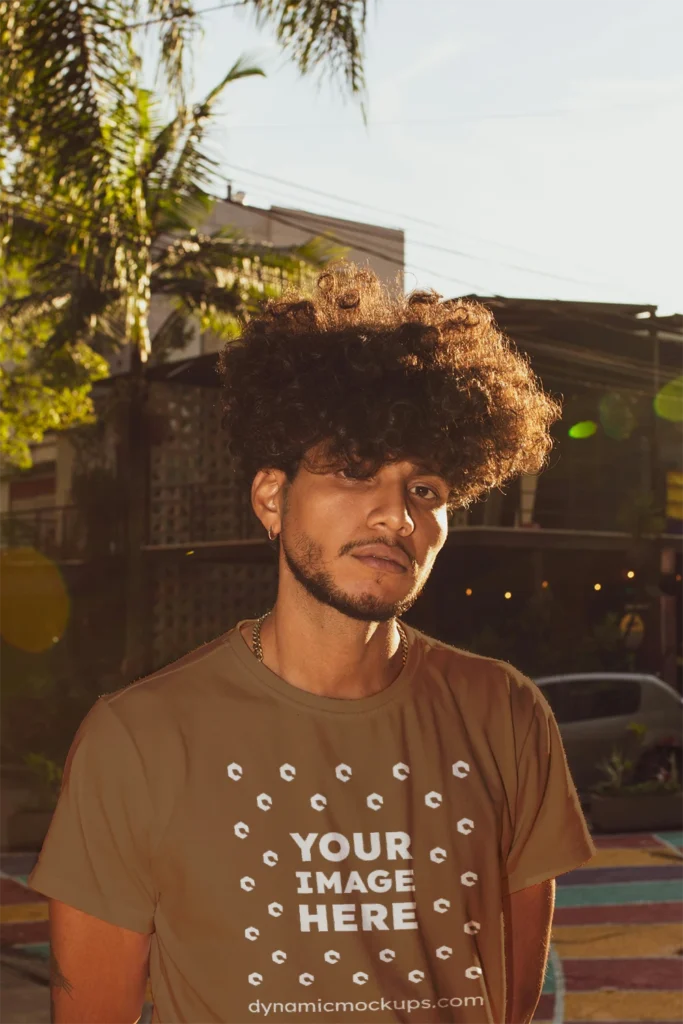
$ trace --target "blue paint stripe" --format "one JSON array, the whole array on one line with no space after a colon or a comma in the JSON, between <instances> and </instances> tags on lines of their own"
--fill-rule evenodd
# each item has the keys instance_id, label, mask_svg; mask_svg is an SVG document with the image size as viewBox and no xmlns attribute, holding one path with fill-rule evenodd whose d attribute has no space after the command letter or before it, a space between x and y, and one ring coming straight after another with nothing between
<instances>
[{"instance_id":1,"label":"blue paint stripe","mask_svg":"<svg viewBox=\"0 0 683 1024\"><path fill-rule=\"evenodd\" d=\"M40 959L48 960L50 955L50 942L43 942L41 943L29 943L21 944L17 943L12 947L20 949L25 953Z\"/></svg>"},{"instance_id":2,"label":"blue paint stripe","mask_svg":"<svg viewBox=\"0 0 683 1024\"><path fill-rule=\"evenodd\" d=\"M559 886L556 891L556 906L561 907L627 905L639 903L674 902L683 900L683 883L679 880L666 880L662 881L653 881L584 885Z\"/></svg>"},{"instance_id":3,"label":"blue paint stripe","mask_svg":"<svg viewBox=\"0 0 683 1024\"><path fill-rule=\"evenodd\" d=\"M655 837L678 847L683 847L683 831L672 831L666 832L654 833Z\"/></svg>"}]
</instances>

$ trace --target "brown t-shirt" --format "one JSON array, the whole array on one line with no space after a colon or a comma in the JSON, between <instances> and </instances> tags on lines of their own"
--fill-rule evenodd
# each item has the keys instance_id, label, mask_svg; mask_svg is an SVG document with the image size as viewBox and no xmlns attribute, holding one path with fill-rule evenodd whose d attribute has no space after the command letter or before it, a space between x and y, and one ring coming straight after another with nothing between
<instances>
[{"instance_id":1,"label":"brown t-shirt","mask_svg":"<svg viewBox=\"0 0 683 1024\"><path fill-rule=\"evenodd\" d=\"M502 896L577 868L595 854L569 771L555 719L538 687L509 664L453 648L405 625L411 649L404 669L389 687L367 698L346 700L318 696L290 685L257 660L240 631L245 619L228 633L146 679L99 698L78 729L65 767L61 794L41 855L28 881L33 889L118 926L151 934L150 976L155 1022L335 1024L409 1021L501 1024L506 1018Z\"/></svg>"}]
</instances>

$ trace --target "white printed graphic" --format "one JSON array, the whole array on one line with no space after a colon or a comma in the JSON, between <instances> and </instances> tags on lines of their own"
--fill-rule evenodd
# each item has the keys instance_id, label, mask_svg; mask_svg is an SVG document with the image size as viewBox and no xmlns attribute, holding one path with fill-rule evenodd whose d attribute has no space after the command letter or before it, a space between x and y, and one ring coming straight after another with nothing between
<instances>
[{"instance_id":1,"label":"white printed graphic","mask_svg":"<svg viewBox=\"0 0 683 1024\"><path fill-rule=\"evenodd\" d=\"M317 811L321 811L325 808L327 804L327 800L322 794L317 794L310 798L310 803L312 808Z\"/></svg>"},{"instance_id":2,"label":"white printed graphic","mask_svg":"<svg viewBox=\"0 0 683 1024\"><path fill-rule=\"evenodd\" d=\"M254 973L250 974L248 978L249 983L254 986L257 986L261 984L263 980L263 976L255 971Z\"/></svg>"},{"instance_id":3,"label":"white printed graphic","mask_svg":"<svg viewBox=\"0 0 683 1024\"><path fill-rule=\"evenodd\" d=\"M414 983L418 983L424 980L424 972L417 970L412 970L408 975L409 980Z\"/></svg>"},{"instance_id":4,"label":"white printed graphic","mask_svg":"<svg viewBox=\"0 0 683 1024\"><path fill-rule=\"evenodd\" d=\"M440 913L445 913L449 909L451 905L449 900L444 898L439 898L433 903L434 910Z\"/></svg>"},{"instance_id":5,"label":"white printed graphic","mask_svg":"<svg viewBox=\"0 0 683 1024\"><path fill-rule=\"evenodd\" d=\"M465 976L471 980L475 980L481 977L482 973L482 969L477 966L473 966L465 969Z\"/></svg>"},{"instance_id":6,"label":"white printed graphic","mask_svg":"<svg viewBox=\"0 0 683 1024\"><path fill-rule=\"evenodd\" d=\"M293 780L296 774L296 770L291 764L285 763L280 767L279 771L280 775L283 780L288 782Z\"/></svg>"},{"instance_id":7,"label":"white printed graphic","mask_svg":"<svg viewBox=\"0 0 683 1024\"><path fill-rule=\"evenodd\" d=\"M227 766L227 773L230 778L235 781L241 780L243 773L242 767L238 764L233 762Z\"/></svg>"},{"instance_id":8,"label":"white printed graphic","mask_svg":"<svg viewBox=\"0 0 683 1024\"><path fill-rule=\"evenodd\" d=\"M474 827L474 822L468 818L464 818L459 820L457 824L457 828L460 833L465 835L469 835L473 831Z\"/></svg>"},{"instance_id":9,"label":"white printed graphic","mask_svg":"<svg viewBox=\"0 0 683 1024\"><path fill-rule=\"evenodd\" d=\"M258 928L254 927L247 927L245 930L245 937L251 941L255 941L259 937L260 933Z\"/></svg>"},{"instance_id":10,"label":"white printed graphic","mask_svg":"<svg viewBox=\"0 0 683 1024\"><path fill-rule=\"evenodd\" d=\"M374 793L367 796L367 805L369 809L376 811L380 809L383 804L383 798L380 794Z\"/></svg>"},{"instance_id":11,"label":"white printed graphic","mask_svg":"<svg viewBox=\"0 0 683 1024\"><path fill-rule=\"evenodd\" d=\"M460 876L462 884L468 886L474 886L479 876L475 873L470 871L464 873Z\"/></svg>"},{"instance_id":12,"label":"white printed graphic","mask_svg":"<svg viewBox=\"0 0 683 1024\"><path fill-rule=\"evenodd\" d=\"M477 934L480 930L481 926L479 922L473 921L468 921L464 926L464 930L466 934L471 935Z\"/></svg>"},{"instance_id":13,"label":"white printed graphic","mask_svg":"<svg viewBox=\"0 0 683 1024\"><path fill-rule=\"evenodd\" d=\"M436 808L441 806L443 799L442 795L439 792L432 791L425 795L425 803L428 807L432 808Z\"/></svg>"},{"instance_id":14,"label":"white printed graphic","mask_svg":"<svg viewBox=\"0 0 683 1024\"><path fill-rule=\"evenodd\" d=\"M393 766L392 772L395 778L400 781L404 781L408 776L410 772L409 766L404 763L400 762Z\"/></svg>"},{"instance_id":15,"label":"white printed graphic","mask_svg":"<svg viewBox=\"0 0 683 1024\"><path fill-rule=\"evenodd\" d=\"M303 973L299 975L299 982L303 985L308 986L312 984L315 979L313 975L309 973Z\"/></svg>"},{"instance_id":16,"label":"white printed graphic","mask_svg":"<svg viewBox=\"0 0 683 1024\"><path fill-rule=\"evenodd\" d=\"M439 847L436 847L430 851L430 859L435 863L443 863L447 857L447 853L444 849Z\"/></svg>"},{"instance_id":17,"label":"white printed graphic","mask_svg":"<svg viewBox=\"0 0 683 1024\"><path fill-rule=\"evenodd\" d=\"M263 855L263 859L264 863L268 866L275 866L278 861L278 856L276 852L272 851L266 851Z\"/></svg>"},{"instance_id":18,"label":"white printed graphic","mask_svg":"<svg viewBox=\"0 0 683 1024\"><path fill-rule=\"evenodd\" d=\"M268 912L271 916L275 917L279 917L283 914L283 909L282 905L276 902L268 904Z\"/></svg>"},{"instance_id":19,"label":"white printed graphic","mask_svg":"<svg viewBox=\"0 0 683 1024\"><path fill-rule=\"evenodd\" d=\"M285 962L287 958L287 956L285 952L281 950L277 950L272 953L272 960L277 964L281 964Z\"/></svg>"},{"instance_id":20,"label":"white printed graphic","mask_svg":"<svg viewBox=\"0 0 683 1024\"><path fill-rule=\"evenodd\" d=\"M339 962L340 958L339 952L334 950L329 950L325 952L324 957L325 961L331 964L335 964Z\"/></svg>"},{"instance_id":21,"label":"white printed graphic","mask_svg":"<svg viewBox=\"0 0 683 1024\"><path fill-rule=\"evenodd\" d=\"M343 763L338 765L335 770L335 774L340 781L345 782L349 781L352 775L352 769L346 764Z\"/></svg>"},{"instance_id":22,"label":"white printed graphic","mask_svg":"<svg viewBox=\"0 0 683 1024\"><path fill-rule=\"evenodd\" d=\"M447 959L452 955L453 951L451 947L445 945L440 947L436 951L436 956L443 960Z\"/></svg>"},{"instance_id":23,"label":"white printed graphic","mask_svg":"<svg viewBox=\"0 0 683 1024\"><path fill-rule=\"evenodd\" d=\"M234 831L235 835L239 838L246 838L249 833L249 827L243 822L238 822L234 827Z\"/></svg>"},{"instance_id":24,"label":"white printed graphic","mask_svg":"<svg viewBox=\"0 0 683 1024\"><path fill-rule=\"evenodd\" d=\"M360 985L365 984L369 980L369 976L364 972L356 972L353 976L353 983Z\"/></svg>"},{"instance_id":25,"label":"white printed graphic","mask_svg":"<svg viewBox=\"0 0 683 1024\"><path fill-rule=\"evenodd\" d=\"M263 811L267 811L271 809L272 805L272 799L269 795L265 793L261 793L257 798L256 802L258 807Z\"/></svg>"},{"instance_id":26,"label":"white printed graphic","mask_svg":"<svg viewBox=\"0 0 683 1024\"><path fill-rule=\"evenodd\" d=\"M240 885L243 890L250 892L254 889L256 884L254 879L248 876L243 876L240 881Z\"/></svg>"},{"instance_id":27,"label":"white printed graphic","mask_svg":"<svg viewBox=\"0 0 683 1024\"><path fill-rule=\"evenodd\" d=\"M459 778L465 778L469 774L470 766L467 762L460 760L453 763L452 768L453 775Z\"/></svg>"},{"instance_id":28,"label":"white printed graphic","mask_svg":"<svg viewBox=\"0 0 683 1024\"><path fill-rule=\"evenodd\" d=\"M380 959L386 962L390 962L395 959L396 955L395 951L387 948L382 950L379 955Z\"/></svg>"}]
</instances>

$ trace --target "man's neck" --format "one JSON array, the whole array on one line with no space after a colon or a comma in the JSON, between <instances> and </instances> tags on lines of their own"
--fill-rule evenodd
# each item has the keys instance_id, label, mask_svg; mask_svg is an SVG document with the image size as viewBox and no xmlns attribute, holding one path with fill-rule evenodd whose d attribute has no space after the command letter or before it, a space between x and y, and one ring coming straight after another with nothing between
<instances>
[{"instance_id":1,"label":"man's neck","mask_svg":"<svg viewBox=\"0 0 683 1024\"><path fill-rule=\"evenodd\" d=\"M276 608L262 623L260 638L264 665L291 685L319 696L352 700L370 696L390 686L402 670L403 649L395 619L387 623L370 624L348 619L340 628L326 630L306 620L287 623ZM249 621L242 627L241 633L253 653L253 622Z\"/></svg>"}]
</instances>

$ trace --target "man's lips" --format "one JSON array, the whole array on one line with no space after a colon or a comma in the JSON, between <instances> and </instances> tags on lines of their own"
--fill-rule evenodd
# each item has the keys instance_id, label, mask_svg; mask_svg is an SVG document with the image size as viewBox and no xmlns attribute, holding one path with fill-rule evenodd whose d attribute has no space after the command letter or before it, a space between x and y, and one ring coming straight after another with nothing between
<instances>
[{"instance_id":1,"label":"man's lips","mask_svg":"<svg viewBox=\"0 0 683 1024\"><path fill-rule=\"evenodd\" d=\"M360 553L352 555L354 558L371 568L386 572L403 574L407 571L406 567L398 562L386 557L371 553L364 554Z\"/></svg>"}]
</instances>

